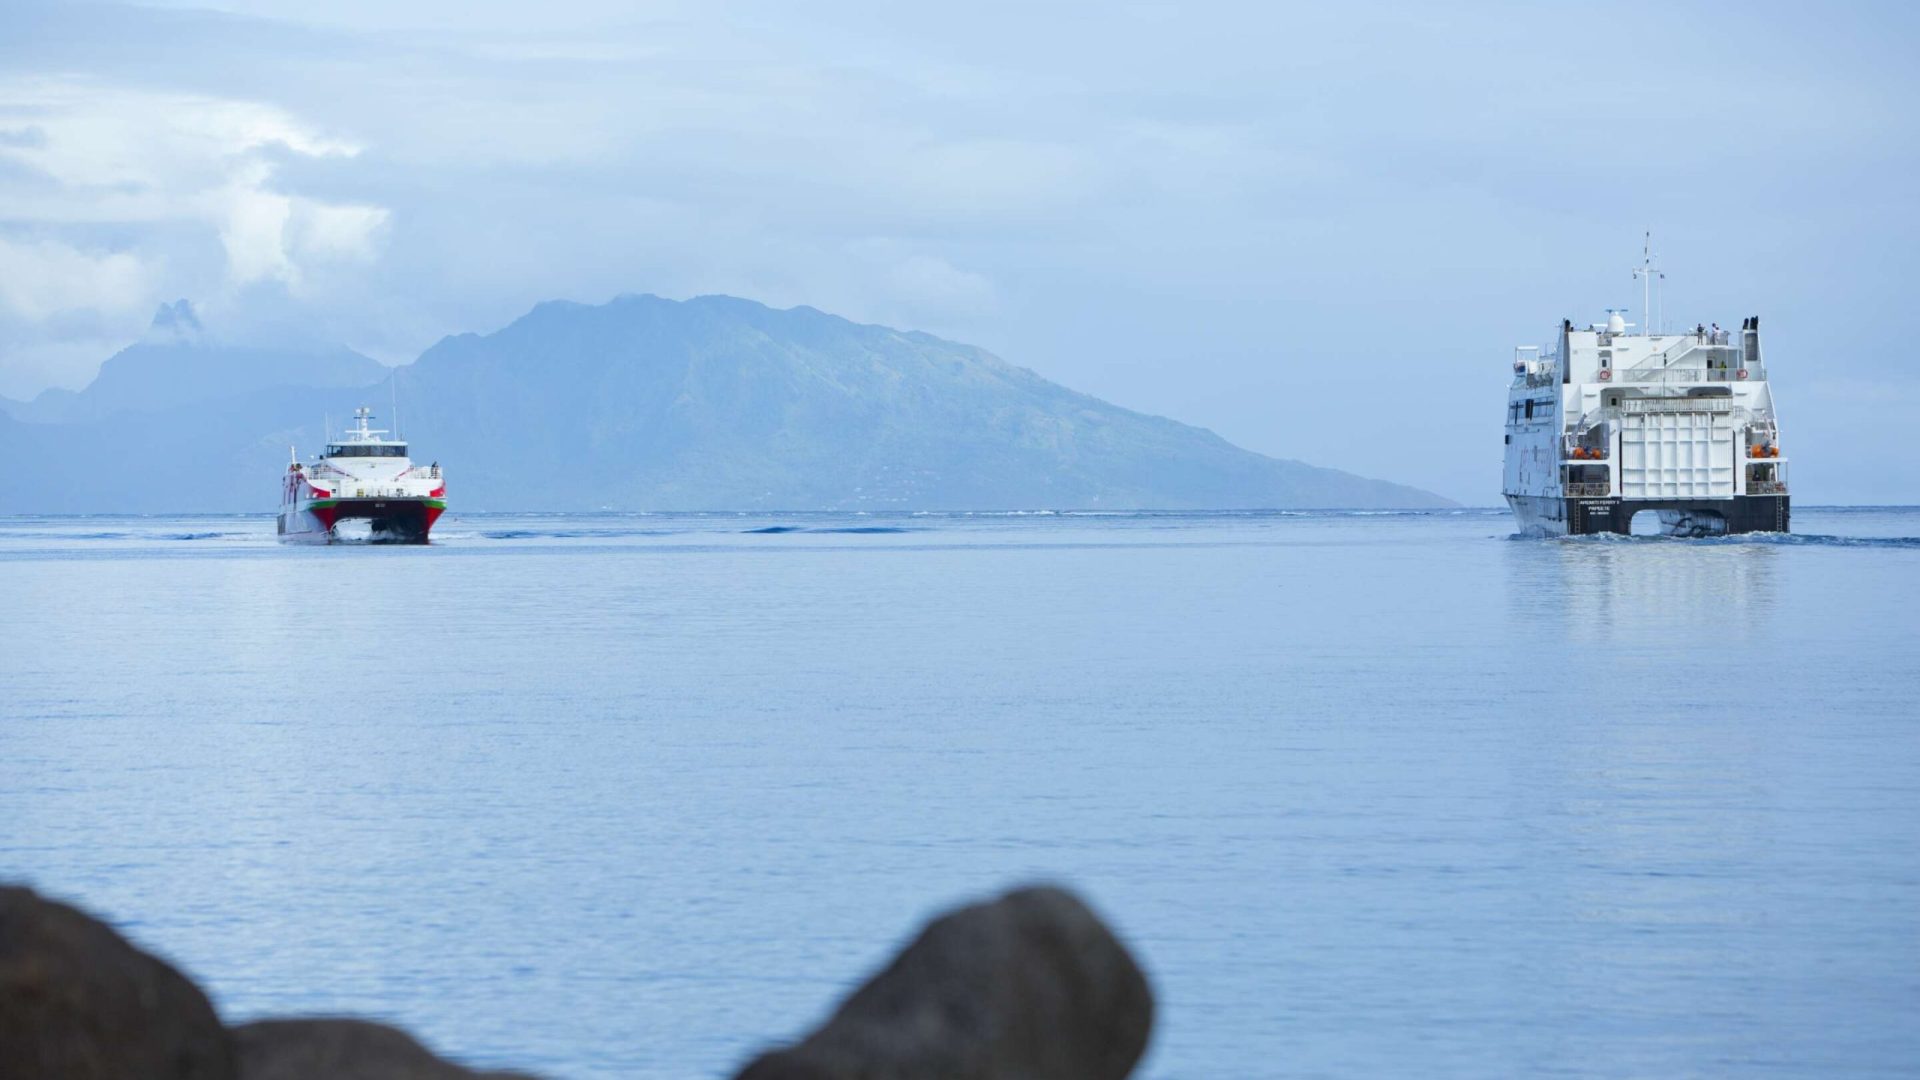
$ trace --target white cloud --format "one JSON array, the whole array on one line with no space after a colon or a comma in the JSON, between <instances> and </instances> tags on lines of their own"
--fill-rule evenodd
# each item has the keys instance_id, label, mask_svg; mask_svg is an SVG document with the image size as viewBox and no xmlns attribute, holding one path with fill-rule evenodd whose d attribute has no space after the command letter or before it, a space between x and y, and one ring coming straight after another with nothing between
<instances>
[{"instance_id":1,"label":"white cloud","mask_svg":"<svg viewBox=\"0 0 1920 1080\"><path fill-rule=\"evenodd\" d=\"M147 304L152 286L152 269L131 253L90 253L56 241L14 242L0 236L0 308L18 319L35 322L79 311L122 312L141 309Z\"/></svg>"},{"instance_id":2,"label":"white cloud","mask_svg":"<svg viewBox=\"0 0 1920 1080\"><path fill-rule=\"evenodd\" d=\"M288 250L296 259L368 262L375 258L380 231L391 216L387 210L374 206L328 204L310 200L296 200L290 206L290 217L285 234Z\"/></svg>"},{"instance_id":3,"label":"white cloud","mask_svg":"<svg viewBox=\"0 0 1920 1080\"><path fill-rule=\"evenodd\" d=\"M305 268L318 262L366 262L375 257L378 232L389 215L384 208L327 201L283 188L278 158L349 158L361 153L356 143L314 129L280 108L263 103L117 86L92 80L40 78L0 82L0 117L30 117L37 138L0 144L0 160L14 163L39 181L7 193L11 220L43 231L82 226L185 226L213 231L226 254L225 276L228 286L275 279L297 289ZM100 280L103 291L128 279L123 272ZM104 292L93 308L113 302ZM164 290L179 283L154 282Z\"/></svg>"},{"instance_id":4,"label":"white cloud","mask_svg":"<svg viewBox=\"0 0 1920 1080\"><path fill-rule=\"evenodd\" d=\"M297 274L287 253L284 237L291 214L292 198L263 189L259 177L240 176L226 188L208 196L209 209L220 217L220 237L226 253L229 274L234 283L243 284L265 279L292 280ZM265 172L268 167L262 164L249 171Z\"/></svg>"}]
</instances>

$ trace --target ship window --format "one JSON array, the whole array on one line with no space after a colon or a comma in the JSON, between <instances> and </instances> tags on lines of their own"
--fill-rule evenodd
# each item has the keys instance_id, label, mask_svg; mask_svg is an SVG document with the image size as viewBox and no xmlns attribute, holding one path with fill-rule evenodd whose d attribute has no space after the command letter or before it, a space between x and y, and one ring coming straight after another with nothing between
<instances>
[{"instance_id":1,"label":"ship window","mask_svg":"<svg viewBox=\"0 0 1920 1080\"><path fill-rule=\"evenodd\" d=\"M405 445L380 445L347 444L328 446L327 456L348 458L355 457L406 457L406 449Z\"/></svg>"},{"instance_id":2,"label":"ship window","mask_svg":"<svg viewBox=\"0 0 1920 1080\"><path fill-rule=\"evenodd\" d=\"M1532 419L1534 414L1534 401L1530 399L1525 403L1525 415L1527 419Z\"/></svg>"}]
</instances>

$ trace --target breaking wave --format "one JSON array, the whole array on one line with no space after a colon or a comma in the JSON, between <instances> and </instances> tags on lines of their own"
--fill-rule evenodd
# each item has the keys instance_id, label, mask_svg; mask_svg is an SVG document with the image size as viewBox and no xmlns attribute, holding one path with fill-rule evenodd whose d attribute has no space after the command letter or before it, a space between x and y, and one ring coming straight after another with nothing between
<instances>
[{"instance_id":1,"label":"breaking wave","mask_svg":"<svg viewBox=\"0 0 1920 1080\"><path fill-rule=\"evenodd\" d=\"M676 535L673 531L654 529L507 529L503 530L480 531L477 535L483 539L498 540L542 539L592 539ZM458 535L444 529L439 536L450 538Z\"/></svg>"},{"instance_id":2,"label":"breaking wave","mask_svg":"<svg viewBox=\"0 0 1920 1080\"><path fill-rule=\"evenodd\" d=\"M776 525L744 530L743 533L749 535L770 535L794 533L867 535L872 534L897 534L910 532L915 530L901 527L885 526L811 527Z\"/></svg>"},{"instance_id":3,"label":"breaking wave","mask_svg":"<svg viewBox=\"0 0 1920 1080\"><path fill-rule=\"evenodd\" d=\"M1865 537L1788 533L1750 533L1727 536L1699 537L1678 537L1658 535L1641 535L1633 536L1605 533L1576 536L1547 536L1542 534L1521 532L1509 535L1505 539L1517 541L1549 541L1573 544L1652 544L1675 545L1821 547L1900 549L1920 549L1920 537Z\"/></svg>"}]
</instances>

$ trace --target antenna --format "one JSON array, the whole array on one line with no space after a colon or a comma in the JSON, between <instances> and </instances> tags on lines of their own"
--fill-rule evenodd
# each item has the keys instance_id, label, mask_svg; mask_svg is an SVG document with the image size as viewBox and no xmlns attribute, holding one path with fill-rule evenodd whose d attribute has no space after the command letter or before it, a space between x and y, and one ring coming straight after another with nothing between
<instances>
[{"instance_id":1,"label":"antenna","mask_svg":"<svg viewBox=\"0 0 1920 1080\"><path fill-rule=\"evenodd\" d=\"M1644 235L1643 248L1643 264L1633 270L1633 276L1643 281L1643 331L1651 337L1656 331L1652 318L1651 287L1655 278L1664 279L1664 273L1654 266L1651 251L1651 234L1649 229Z\"/></svg>"},{"instance_id":2,"label":"antenna","mask_svg":"<svg viewBox=\"0 0 1920 1080\"><path fill-rule=\"evenodd\" d=\"M390 368L390 389L395 440L404 439L401 432L400 417L397 404L397 366Z\"/></svg>"}]
</instances>

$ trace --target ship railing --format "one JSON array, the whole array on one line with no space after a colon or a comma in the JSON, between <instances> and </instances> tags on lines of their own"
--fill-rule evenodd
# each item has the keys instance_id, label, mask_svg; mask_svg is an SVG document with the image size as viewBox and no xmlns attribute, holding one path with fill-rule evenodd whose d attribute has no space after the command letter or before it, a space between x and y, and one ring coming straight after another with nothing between
<instances>
[{"instance_id":1,"label":"ship railing","mask_svg":"<svg viewBox=\"0 0 1920 1080\"><path fill-rule=\"evenodd\" d=\"M1765 371L1758 365L1743 367L1639 367L1617 370L1613 376L1615 382L1633 384L1702 383L1731 383L1745 381L1765 381Z\"/></svg>"},{"instance_id":2,"label":"ship railing","mask_svg":"<svg viewBox=\"0 0 1920 1080\"><path fill-rule=\"evenodd\" d=\"M1609 482L1578 482L1565 484L1565 490L1568 497L1581 498L1589 498L1606 497L1611 494Z\"/></svg>"},{"instance_id":3,"label":"ship railing","mask_svg":"<svg viewBox=\"0 0 1920 1080\"><path fill-rule=\"evenodd\" d=\"M400 474L402 479L418 479L422 480L433 479L441 479L442 475L440 467L436 465L416 466Z\"/></svg>"},{"instance_id":4,"label":"ship railing","mask_svg":"<svg viewBox=\"0 0 1920 1080\"><path fill-rule=\"evenodd\" d=\"M1719 341L1711 341L1698 337L1690 332L1661 352L1651 354L1633 367L1638 368L1661 368L1673 366L1682 359L1697 351L1705 355L1707 366L1737 367L1744 357L1745 349L1730 339Z\"/></svg>"},{"instance_id":5,"label":"ship railing","mask_svg":"<svg viewBox=\"0 0 1920 1080\"><path fill-rule=\"evenodd\" d=\"M1617 406L1610 407L1623 414L1646 413L1689 413L1696 412L1731 413L1736 422L1751 418L1752 411L1728 396L1680 397L1628 398L1621 400Z\"/></svg>"},{"instance_id":6,"label":"ship railing","mask_svg":"<svg viewBox=\"0 0 1920 1080\"><path fill-rule=\"evenodd\" d=\"M1747 493L1757 495L1782 495L1787 494L1787 485L1785 481L1775 480L1749 480L1747 484Z\"/></svg>"},{"instance_id":7,"label":"ship railing","mask_svg":"<svg viewBox=\"0 0 1920 1080\"><path fill-rule=\"evenodd\" d=\"M423 498L429 496L426 491L410 487L375 484L356 484L335 489L332 497L357 499L366 498Z\"/></svg>"}]
</instances>

